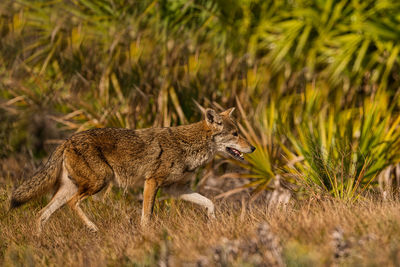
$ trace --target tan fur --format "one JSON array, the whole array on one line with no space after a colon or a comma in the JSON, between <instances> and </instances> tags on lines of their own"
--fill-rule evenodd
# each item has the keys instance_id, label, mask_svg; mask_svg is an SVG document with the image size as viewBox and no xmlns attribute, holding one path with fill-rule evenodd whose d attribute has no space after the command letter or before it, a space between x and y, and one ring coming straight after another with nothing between
<instances>
[{"instance_id":1,"label":"tan fur","mask_svg":"<svg viewBox=\"0 0 400 267\"><path fill-rule=\"evenodd\" d=\"M24 182L13 192L11 200L11 208L17 207L35 197L47 191L53 187L56 182L60 172L62 163L62 158L65 146L66 145L62 144L56 149L50 157L46 164L29 179Z\"/></svg>"},{"instance_id":2,"label":"tan fur","mask_svg":"<svg viewBox=\"0 0 400 267\"><path fill-rule=\"evenodd\" d=\"M227 147L232 148L240 159L242 153L250 153L255 149L244 139L237 135L237 127L231 117L233 108L219 114L211 109L205 111L205 120L193 124L175 127L163 128L152 128L136 130L108 128L90 130L74 134L57 148L44 167L14 191L11 202L12 206L17 206L53 187L56 188L56 193L48 205L42 210L38 223L39 231L53 212L66 203L73 209L91 230L96 231L97 227L88 219L79 206L80 202L86 197L97 193L113 181L122 186L144 186L144 196L142 212L142 225L146 225L150 220L157 191L161 187L174 196L206 207L211 217L214 213L214 205L210 200L199 194L191 191L188 185L195 170L211 160L217 152L229 155Z\"/></svg>"}]
</instances>

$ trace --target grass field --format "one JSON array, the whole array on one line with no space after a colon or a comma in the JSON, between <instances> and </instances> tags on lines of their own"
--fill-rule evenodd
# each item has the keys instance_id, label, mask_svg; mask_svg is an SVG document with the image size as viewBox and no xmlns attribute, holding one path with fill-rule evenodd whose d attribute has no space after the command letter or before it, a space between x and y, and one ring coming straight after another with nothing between
<instances>
[{"instance_id":1,"label":"grass field","mask_svg":"<svg viewBox=\"0 0 400 267\"><path fill-rule=\"evenodd\" d=\"M94 234L88 231L76 216L66 207L57 212L51 219L40 237L35 235L35 216L43 204L38 201L13 212L1 220L0 264L4 266L35 266L39 265L74 266L156 266L244 266L330 266L337 264L346 266L398 266L400 262L400 204L396 202L381 202L366 200L356 204L346 204L330 200L298 202L289 204L286 208L268 209L261 203L247 207L230 201L218 202L216 220L209 221L204 211L187 203L171 201L161 201L156 204L154 223L147 229L140 229L138 224L140 216L140 202L117 198L113 194L103 202L87 201L83 208L99 227L100 231ZM8 191L2 190L1 195L3 200ZM7 204L3 201L1 205L3 210Z\"/></svg>"},{"instance_id":2,"label":"grass field","mask_svg":"<svg viewBox=\"0 0 400 267\"><path fill-rule=\"evenodd\" d=\"M156 203L154 220L151 226L145 229L140 228L141 201L133 194L123 195L122 191L115 188L102 202L89 198L83 205L83 209L99 228L99 232L95 233L89 232L77 216L66 206L55 213L46 225L43 233L37 237L35 220L37 213L47 202L45 198L30 203L7 214L8 204L7 199L12 187L10 182L5 182L0 190L1 207L0 236L0 265L5 266L150 266L331 266L398 266L400 262L400 205L398 201L384 201L371 196L352 204L331 198L321 199L293 200L284 206L269 208L263 196L251 204L246 200L216 200L216 218L212 220L207 218L206 211L194 205L174 200L161 200Z\"/></svg>"}]
</instances>

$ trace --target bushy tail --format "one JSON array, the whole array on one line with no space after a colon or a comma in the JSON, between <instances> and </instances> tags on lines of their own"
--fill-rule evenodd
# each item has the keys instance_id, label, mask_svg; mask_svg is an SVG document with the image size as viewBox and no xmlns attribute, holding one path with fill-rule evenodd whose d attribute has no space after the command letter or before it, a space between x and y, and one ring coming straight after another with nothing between
<instances>
[{"instance_id":1,"label":"bushy tail","mask_svg":"<svg viewBox=\"0 0 400 267\"><path fill-rule=\"evenodd\" d=\"M12 194L10 204L10 209L17 207L47 191L54 186L61 171L63 158L64 144L62 144L56 148L56 149L50 157L46 164L29 179L25 180Z\"/></svg>"}]
</instances>

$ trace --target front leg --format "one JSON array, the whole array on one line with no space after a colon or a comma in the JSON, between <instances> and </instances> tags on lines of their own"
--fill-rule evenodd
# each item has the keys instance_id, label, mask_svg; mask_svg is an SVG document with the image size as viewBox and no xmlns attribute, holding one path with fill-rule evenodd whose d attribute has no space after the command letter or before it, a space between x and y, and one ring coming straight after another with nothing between
<instances>
[{"instance_id":1,"label":"front leg","mask_svg":"<svg viewBox=\"0 0 400 267\"><path fill-rule=\"evenodd\" d=\"M153 211L154 203L157 191L158 191L158 187L157 182L154 178L150 178L145 180L143 198L143 205L142 209L141 226L143 227L147 226L150 221L151 216Z\"/></svg>"},{"instance_id":2,"label":"front leg","mask_svg":"<svg viewBox=\"0 0 400 267\"><path fill-rule=\"evenodd\" d=\"M176 198L191 202L206 208L209 216L211 218L215 218L215 215L214 210L215 210L213 202L211 200L200 194L192 191L189 184L174 184L162 189L164 192Z\"/></svg>"},{"instance_id":3,"label":"front leg","mask_svg":"<svg viewBox=\"0 0 400 267\"><path fill-rule=\"evenodd\" d=\"M215 214L214 210L215 210L213 202L211 200L200 194L195 192L191 192L189 193L181 194L179 197L180 199L191 202L204 207L207 208L208 216L211 218L215 218Z\"/></svg>"}]
</instances>

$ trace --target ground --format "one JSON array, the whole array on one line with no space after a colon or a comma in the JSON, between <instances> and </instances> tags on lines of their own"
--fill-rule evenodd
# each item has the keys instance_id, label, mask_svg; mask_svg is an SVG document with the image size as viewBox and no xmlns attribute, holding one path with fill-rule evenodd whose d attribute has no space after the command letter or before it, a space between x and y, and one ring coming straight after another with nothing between
<instances>
[{"instance_id":1,"label":"ground","mask_svg":"<svg viewBox=\"0 0 400 267\"><path fill-rule=\"evenodd\" d=\"M216 201L216 219L208 220L205 210L189 203L173 200L162 200L157 202L153 224L144 230L139 228L141 202L131 193L124 195L121 190L115 189L101 202L91 198L84 202L83 209L99 228L99 232L91 233L68 207L63 207L52 216L41 235L37 236L35 230L35 221L37 213L46 204L47 198L42 198L6 214L8 203L7 199L12 189L11 182L5 181L0 189L1 209L0 236L0 266L35 266L44 265L95 266L122 265L153 266L159 264L163 266L316 266L346 265L398 266L400 262L400 204L396 201L382 201L375 197L369 197L352 204L330 199L321 200L316 199L306 200L292 199L288 205L278 208L269 209L262 199L253 204L229 199Z\"/></svg>"}]
</instances>

